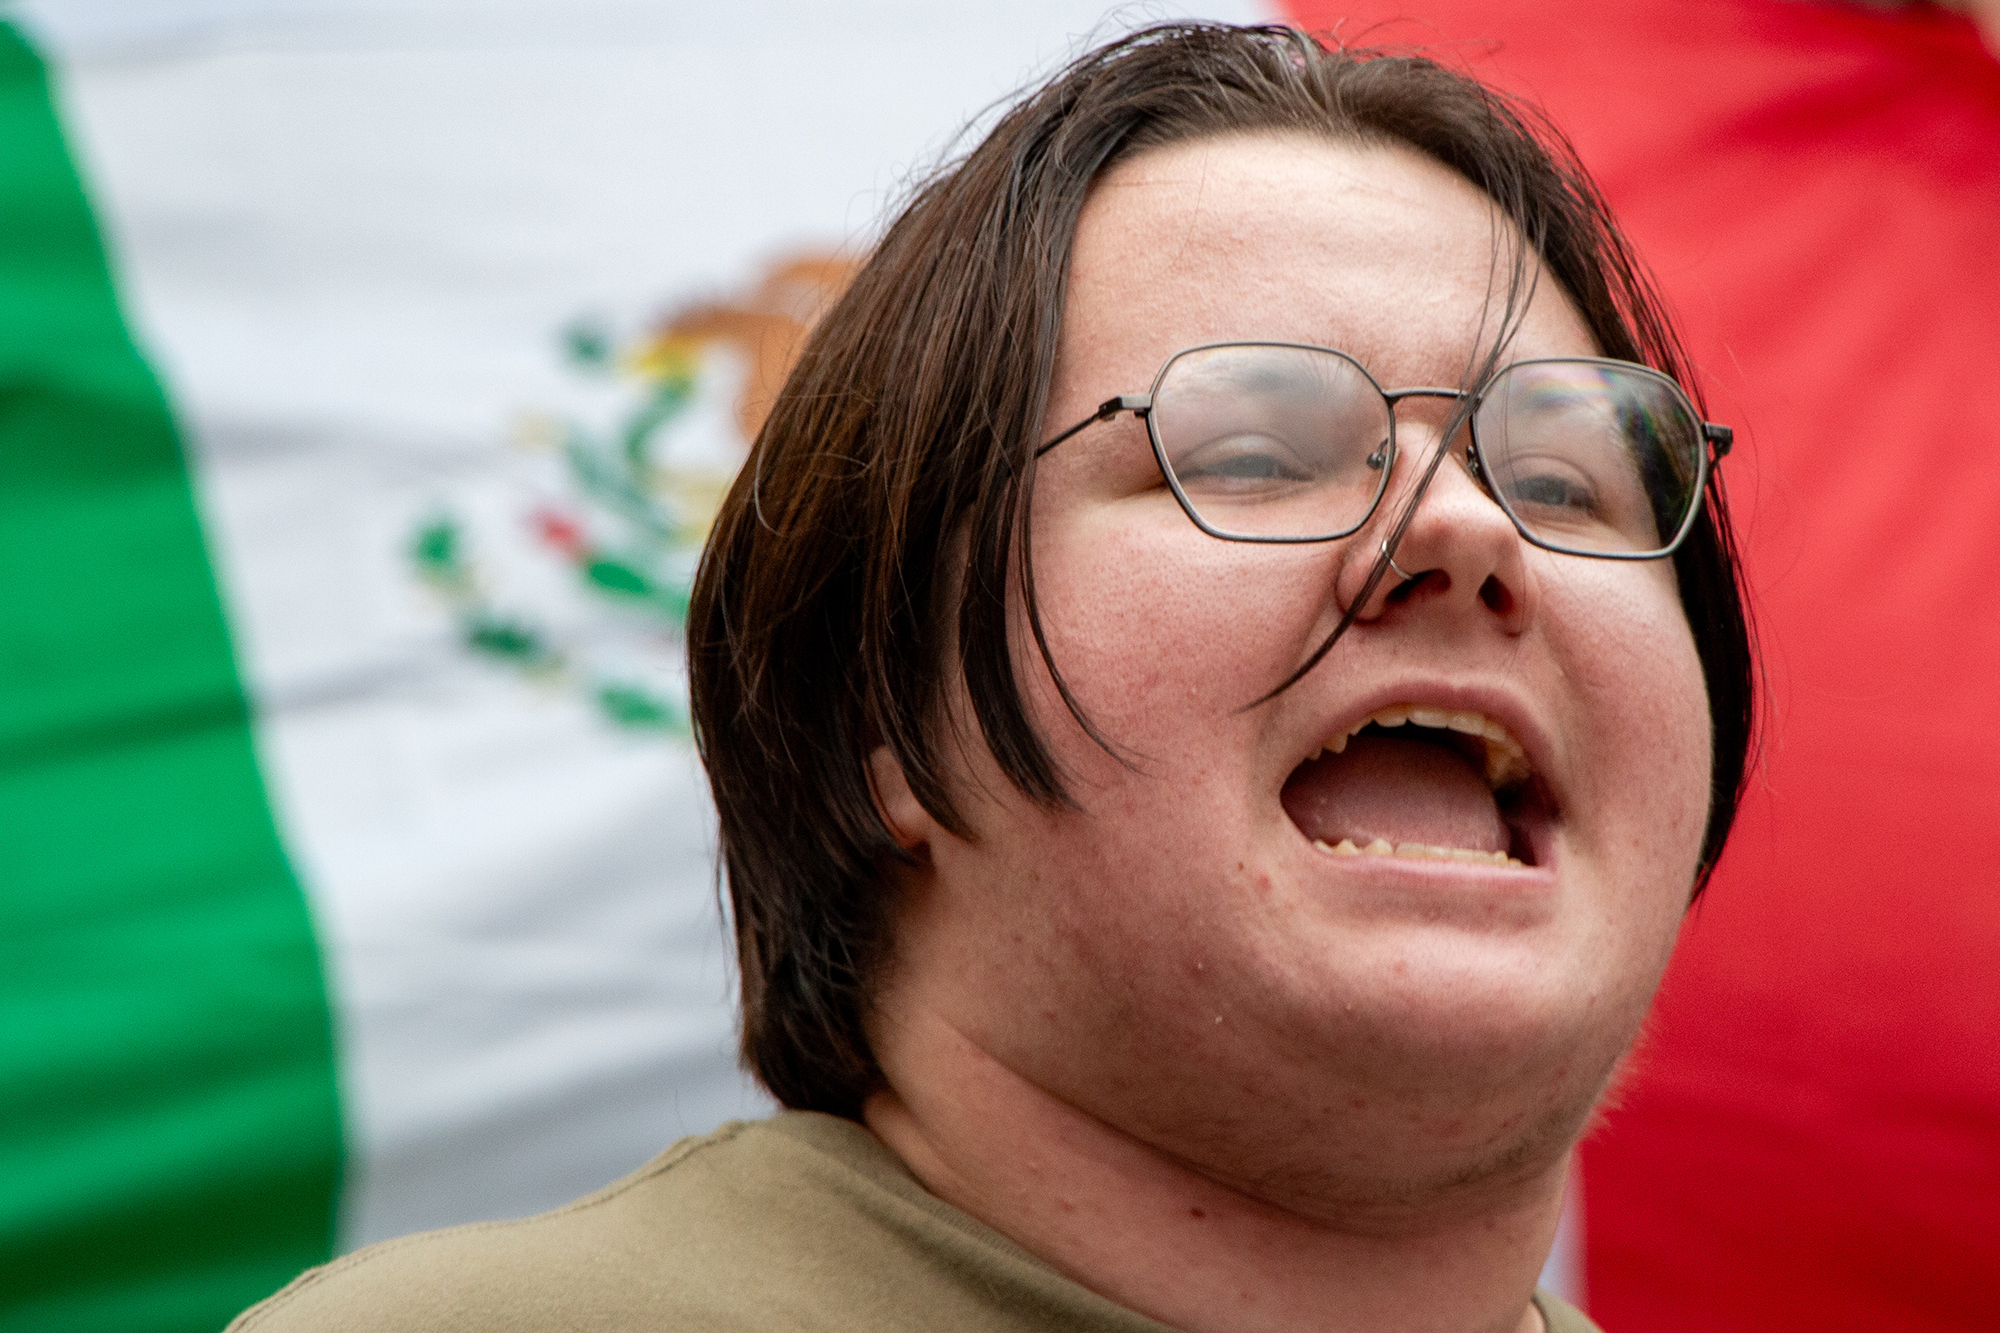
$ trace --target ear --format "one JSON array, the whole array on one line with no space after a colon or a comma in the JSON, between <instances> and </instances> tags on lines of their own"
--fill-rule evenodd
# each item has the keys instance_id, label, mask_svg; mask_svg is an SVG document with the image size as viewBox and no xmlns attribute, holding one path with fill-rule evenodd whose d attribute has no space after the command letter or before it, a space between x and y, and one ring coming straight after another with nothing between
<instances>
[{"instance_id":1,"label":"ear","mask_svg":"<svg viewBox=\"0 0 2000 1333\"><path fill-rule=\"evenodd\" d=\"M938 822L913 794L900 763L887 745L876 745L868 755L870 783L877 809L897 845L907 852L926 851L939 830Z\"/></svg>"}]
</instances>

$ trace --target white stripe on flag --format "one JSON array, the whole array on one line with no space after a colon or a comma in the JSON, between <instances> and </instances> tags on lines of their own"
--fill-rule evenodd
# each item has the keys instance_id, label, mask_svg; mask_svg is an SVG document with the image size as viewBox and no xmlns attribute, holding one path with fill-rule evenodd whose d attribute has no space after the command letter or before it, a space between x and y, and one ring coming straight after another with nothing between
<instances>
[{"instance_id":1,"label":"white stripe on flag","mask_svg":"<svg viewBox=\"0 0 2000 1333\"><path fill-rule=\"evenodd\" d=\"M663 306L745 290L785 252L861 238L906 175L957 125L1099 24L1099 3L678 6L624 4L119 3L70 1L29 11L63 65L68 109L140 327L187 416L208 523L262 726L262 751L295 864L312 895L334 985L353 1155L343 1230L348 1245L421 1227L543 1209L627 1171L678 1135L764 1105L732 1064L728 951L713 908L711 811L686 742L608 724L580 665L622 664L670 702L679 688L678 648L650 623L612 615L528 526L533 515L577 500L560 452L518 447L523 413L609 429L629 414L633 387L588 380L559 356L556 333L583 313L631 333ZM524 670L468 651L452 607L412 572L411 536L443 506L473 542L482 592L570 645L563 670ZM731 455L735 364L716 352L671 441L688 460ZM1199 7L1216 18L1260 19L1261 8L1238 0Z\"/></svg>"}]
</instances>

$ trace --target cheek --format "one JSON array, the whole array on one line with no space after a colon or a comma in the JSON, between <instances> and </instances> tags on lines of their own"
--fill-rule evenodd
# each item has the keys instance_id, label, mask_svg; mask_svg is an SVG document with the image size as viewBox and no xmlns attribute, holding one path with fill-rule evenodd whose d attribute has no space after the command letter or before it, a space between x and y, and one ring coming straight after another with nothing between
<instances>
[{"instance_id":1,"label":"cheek","mask_svg":"<svg viewBox=\"0 0 2000 1333\"><path fill-rule=\"evenodd\" d=\"M1284 677L1316 625L1324 600L1326 552L1280 553L1204 538L1177 510L1136 523L1115 512L1059 526L1036 542L1036 588L1051 653L1075 697L1108 740L1145 750L1171 739L1176 752L1256 727L1242 709ZM1052 739L1077 730L1062 723L1063 707L1045 681L1034 704L1040 717L1053 720ZM1022 661L1038 657L1029 641Z\"/></svg>"},{"instance_id":2,"label":"cheek","mask_svg":"<svg viewBox=\"0 0 2000 1333\"><path fill-rule=\"evenodd\" d=\"M1121 996L1151 992L1162 958L1201 953L1197 942L1213 933L1204 916L1238 895L1229 885L1257 878L1245 869L1262 837L1259 763L1273 711L1246 706L1282 679L1319 625L1326 574L1296 556L1219 542L1201 535L1176 508L1166 521L1077 522L1036 534L1036 586L1050 652L1084 714L1117 754L1098 745L1073 721L1044 671L1027 671L1029 705L1081 809L1017 831L1025 859L1017 881L1036 883L1031 926L1052 955L1071 960L1056 986L1091 976L1095 1007L1118 1006ZM1024 632L1016 660L1038 664L1037 650Z\"/></svg>"},{"instance_id":3,"label":"cheek","mask_svg":"<svg viewBox=\"0 0 2000 1333\"><path fill-rule=\"evenodd\" d=\"M1596 806L1601 817L1593 823L1602 852L1637 858L1636 882L1664 881L1653 890L1683 902L1697 862L1708 809L1712 756L1708 700L1700 662L1669 566L1664 563L1576 570L1560 581L1545 610L1575 627L1564 639L1563 667L1588 718L1588 751L1579 757L1585 788L1579 795Z\"/></svg>"}]
</instances>

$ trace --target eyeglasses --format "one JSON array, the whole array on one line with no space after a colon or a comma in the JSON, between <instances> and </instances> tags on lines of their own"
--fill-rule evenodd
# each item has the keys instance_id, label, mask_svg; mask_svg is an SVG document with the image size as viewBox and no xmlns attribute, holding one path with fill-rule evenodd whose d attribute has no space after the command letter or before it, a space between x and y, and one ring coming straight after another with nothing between
<instances>
[{"instance_id":1,"label":"eyeglasses","mask_svg":"<svg viewBox=\"0 0 2000 1333\"><path fill-rule=\"evenodd\" d=\"M1672 554L1695 523L1710 465L1730 450L1733 431L1702 420L1680 385L1649 367L1605 358L1547 358L1511 362L1474 392L1425 386L1386 392L1357 360L1333 349L1279 342L1234 342L1191 347L1168 358L1148 393L1109 398L1094 414L1039 446L1038 458L1094 423L1130 412L1145 421L1159 468L1182 509L1203 532L1223 540L1276 543L1322 542L1349 536L1366 524L1385 493L1397 459L1395 405L1408 397L1470 400L1465 465L1528 542L1553 551L1606 559L1651 560Z\"/></svg>"}]
</instances>

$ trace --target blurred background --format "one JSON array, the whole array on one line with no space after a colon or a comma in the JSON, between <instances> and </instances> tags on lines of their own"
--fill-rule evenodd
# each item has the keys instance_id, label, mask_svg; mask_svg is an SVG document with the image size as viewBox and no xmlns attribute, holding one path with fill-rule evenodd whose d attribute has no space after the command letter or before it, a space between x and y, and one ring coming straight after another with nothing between
<instances>
[{"instance_id":1,"label":"blurred background","mask_svg":"<svg viewBox=\"0 0 2000 1333\"><path fill-rule=\"evenodd\" d=\"M1683 321L1710 413L1739 432L1725 472L1745 544L1768 681L1762 746L1736 840L1688 928L1646 1039L1584 1150L1581 1186L1548 1276L1614 1333L1675 1329L2000 1328L2000 873L1986 844L2000 821L2000 596L1988 574L2000 537L2000 73L1975 6L1763 0L1250 0L1106 12L1101 0L698 5L605 0L52 0L0 5L0 1330L205 1331L332 1253L410 1230L541 1210L623 1175L681 1135L770 1108L733 1062L731 956L717 898L711 813L687 732L680 618L705 526L803 332L844 281L900 189L994 101L1089 40L1159 16L1293 22L1353 44L1417 48L1542 104L1592 168Z\"/></svg>"}]
</instances>

